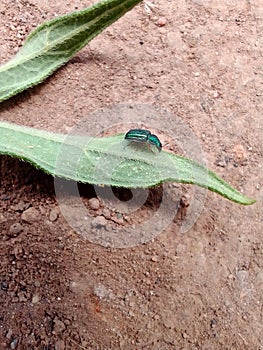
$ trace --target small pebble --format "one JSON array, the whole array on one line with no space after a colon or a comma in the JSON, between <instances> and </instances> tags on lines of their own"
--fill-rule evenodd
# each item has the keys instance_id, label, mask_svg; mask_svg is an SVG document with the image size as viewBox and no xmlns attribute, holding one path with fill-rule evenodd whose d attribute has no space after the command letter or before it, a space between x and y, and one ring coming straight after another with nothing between
<instances>
[{"instance_id":1,"label":"small pebble","mask_svg":"<svg viewBox=\"0 0 263 350\"><path fill-rule=\"evenodd\" d=\"M158 256L152 256L151 259L151 261L156 262L158 261Z\"/></svg>"},{"instance_id":2,"label":"small pebble","mask_svg":"<svg viewBox=\"0 0 263 350\"><path fill-rule=\"evenodd\" d=\"M216 165L220 167L224 167L222 168L226 167L226 163L224 161L218 160L220 161L217 161Z\"/></svg>"},{"instance_id":3,"label":"small pebble","mask_svg":"<svg viewBox=\"0 0 263 350\"><path fill-rule=\"evenodd\" d=\"M40 296L38 294L34 294L36 295L33 295L31 303L32 302L33 304L37 304L40 300Z\"/></svg>"},{"instance_id":4,"label":"small pebble","mask_svg":"<svg viewBox=\"0 0 263 350\"><path fill-rule=\"evenodd\" d=\"M10 347L12 350L16 349L18 343L18 339L16 338L11 342Z\"/></svg>"},{"instance_id":5,"label":"small pebble","mask_svg":"<svg viewBox=\"0 0 263 350\"><path fill-rule=\"evenodd\" d=\"M38 221L40 219L40 215L38 211L33 207L31 207L29 208L23 212L21 217L23 221L27 222L28 223L32 223Z\"/></svg>"},{"instance_id":6,"label":"small pebble","mask_svg":"<svg viewBox=\"0 0 263 350\"><path fill-rule=\"evenodd\" d=\"M219 92L218 91L214 91L213 94L214 99L215 98L219 97Z\"/></svg>"},{"instance_id":7,"label":"small pebble","mask_svg":"<svg viewBox=\"0 0 263 350\"><path fill-rule=\"evenodd\" d=\"M99 216L95 218L94 218L92 222L92 226L98 228L102 227L106 227L108 223L108 222L105 218L104 216Z\"/></svg>"},{"instance_id":8,"label":"small pebble","mask_svg":"<svg viewBox=\"0 0 263 350\"><path fill-rule=\"evenodd\" d=\"M157 26L162 27L166 25L167 23L167 19L164 17L160 17L157 21Z\"/></svg>"},{"instance_id":9,"label":"small pebble","mask_svg":"<svg viewBox=\"0 0 263 350\"><path fill-rule=\"evenodd\" d=\"M104 208L102 212L102 214L106 219L110 219L111 217L111 213L109 209L108 208Z\"/></svg>"},{"instance_id":10,"label":"small pebble","mask_svg":"<svg viewBox=\"0 0 263 350\"><path fill-rule=\"evenodd\" d=\"M59 214L59 212L57 208L54 208L50 210L49 219L51 222L55 222L58 218Z\"/></svg>"},{"instance_id":11,"label":"small pebble","mask_svg":"<svg viewBox=\"0 0 263 350\"><path fill-rule=\"evenodd\" d=\"M98 199L96 198L91 198L89 201L89 205L91 209L96 210L98 210L100 207L100 203Z\"/></svg>"},{"instance_id":12,"label":"small pebble","mask_svg":"<svg viewBox=\"0 0 263 350\"><path fill-rule=\"evenodd\" d=\"M9 234L13 236L15 236L22 232L23 230L23 226L19 223L17 222L10 226L9 230Z\"/></svg>"},{"instance_id":13,"label":"small pebble","mask_svg":"<svg viewBox=\"0 0 263 350\"><path fill-rule=\"evenodd\" d=\"M213 328L215 328L217 324L217 320L216 319L212 319L210 323L210 327Z\"/></svg>"},{"instance_id":14,"label":"small pebble","mask_svg":"<svg viewBox=\"0 0 263 350\"><path fill-rule=\"evenodd\" d=\"M113 222L114 222L121 225L124 224L124 220L122 216L120 218L117 214L117 216L115 216L111 218Z\"/></svg>"},{"instance_id":15,"label":"small pebble","mask_svg":"<svg viewBox=\"0 0 263 350\"><path fill-rule=\"evenodd\" d=\"M53 335L54 333L57 334L63 332L66 328L65 324L57 317L55 317L54 320Z\"/></svg>"},{"instance_id":16,"label":"small pebble","mask_svg":"<svg viewBox=\"0 0 263 350\"><path fill-rule=\"evenodd\" d=\"M65 342L62 340L58 340L55 344L55 350L64 350L65 348Z\"/></svg>"},{"instance_id":17,"label":"small pebble","mask_svg":"<svg viewBox=\"0 0 263 350\"><path fill-rule=\"evenodd\" d=\"M232 150L234 156L234 160L237 162L243 162L248 158L247 153L244 146L240 144L235 144Z\"/></svg>"}]
</instances>

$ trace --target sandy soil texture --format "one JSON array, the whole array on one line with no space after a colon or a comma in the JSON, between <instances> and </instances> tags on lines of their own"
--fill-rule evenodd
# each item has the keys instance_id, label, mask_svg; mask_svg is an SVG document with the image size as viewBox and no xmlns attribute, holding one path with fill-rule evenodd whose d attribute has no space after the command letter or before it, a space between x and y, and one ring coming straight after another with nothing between
<instances>
[{"instance_id":1,"label":"sandy soil texture","mask_svg":"<svg viewBox=\"0 0 263 350\"><path fill-rule=\"evenodd\" d=\"M255 205L244 207L231 202L213 193L206 193L193 224L183 234L181 229L195 193L193 186L169 185L168 190L182 195L175 200L175 217L165 229L148 242L121 249L113 246L106 247L86 239L73 228L61 211L56 194L53 179L25 163L6 157L0 157L1 177L0 202L0 349L79 350L192 350L263 349L263 216L262 212L263 196L263 118L263 53L263 5L262 0L154 0L139 5L96 38L64 66L42 84L26 91L0 105L0 120L47 130L66 133L83 119L88 120L90 132L96 135L103 124L115 126L110 113L99 120L95 111L111 106L113 110L121 103L126 106L143 105L168 111L173 117L162 118L162 127L150 118L146 126L159 132L166 149L176 149L176 140L164 136L180 122L188 132L180 138L181 152L186 146L189 157L193 150L187 148L191 142L182 142L192 133L200 146L208 166L244 194L257 199ZM14 56L28 33L39 24L58 15L85 8L93 3L88 0L62 1L16 0L1 0L0 5L0 62L3 63ZM80 187L81 200L92 217L90 234L95 236L100 227L108 226L113 234L151 219L159 209L162 198L162 188L150 192L150 198L135 211L128 215L90 185ZM123 205L130 197L129 191L116 191ZM133 122L127 114L127 122Z\"/></svg>"}]
</instances>

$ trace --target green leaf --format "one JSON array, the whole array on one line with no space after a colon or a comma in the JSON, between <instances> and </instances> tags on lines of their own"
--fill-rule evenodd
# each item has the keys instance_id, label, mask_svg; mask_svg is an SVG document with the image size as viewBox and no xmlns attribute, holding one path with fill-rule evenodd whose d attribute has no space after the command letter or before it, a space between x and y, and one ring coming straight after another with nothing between
<instances>
[{"instance_id":1,"label":"green leaf","mask_svg":"<svg viewBox=\"0 0 263 350\"><path fill-rule=\"evenodd\" d=\"M175 182L193 184L206 188L223 196L232 201L245 205L253 204L255 200L246 197L233 188L216 174L202 166L192 160L163 151L159 153L145 148L135 148L125 140L123 134L100 138L95 138L76 135L67 135L49 132L8 123L0 122L0 154L12 156L29 162L47 173L52 175L85 183L131 188L146 188L166 182Z\"/></svg>"},{"instance_id":2,"label":"green leaf","mask_svg":"<svg viewBox=\"0 0 263 350\"><path fill-rule=\"evenodd\" d=\"M28 36L23 46L14 58L0 67L0 102L5 100L18 93L41 82L70 59L73 55L87 44L91 40L106 28L143 0L104 0L82 11L75 12L52 20L41 25Z\"/></svg>"}]
</instances>

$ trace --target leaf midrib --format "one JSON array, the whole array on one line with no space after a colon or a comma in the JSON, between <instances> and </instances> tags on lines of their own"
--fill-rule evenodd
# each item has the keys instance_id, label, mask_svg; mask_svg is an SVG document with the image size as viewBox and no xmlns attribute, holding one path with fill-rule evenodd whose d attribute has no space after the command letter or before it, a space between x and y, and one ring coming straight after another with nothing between
<instances>
[{"instance_id":1,"label":"leaf midrib","mask_svg":"<svg viewBox=\"0 0 263 350\"><path fill-rule=\"evenodd\" d=\"M4 71L17 66L31 60L41 56L45 54L53 49L69 40L73 37L80 33L85 31L89 26L91 27L94 23L102 20L105 16L110 18L110 13L116 9L120 5L116 4L113 8L106 10L106 14L104 12L98 16L86 23L81 26L77 26L76 28L71 31L69 35L60 36L58 40L54 40L49 45L48 43L43 46L41 50L35 51L29 55L22 56L20 52L9 62L3 64L2 69L0 65L0 72L4 72ZM62 25L59 22L59 18L57 18L52 21L52 20L46 24L38 26L42 29L46 27L48 31L51 24L55 25L54 22L57 22L57 26L53 27L52 30L56 29L58 27ZM84 11L79 11L75 17L79 15L84 14ZM73 14L68 14L62 19L66 19ZM29 35L27 39L28 41L34 37ZM47 31L47 37L48 37L49 33ZM38 31L38 28L34 29ZM33 33L35 37L35 32L33 32ZM85 47L85 44L81 45ZM78 52L78 49L74 50ZM59 51L53 52L55 53ZM77 18L73 19L76 20ZM23 51L23 46L22 49Z\"/></svg>"}]
</instances>

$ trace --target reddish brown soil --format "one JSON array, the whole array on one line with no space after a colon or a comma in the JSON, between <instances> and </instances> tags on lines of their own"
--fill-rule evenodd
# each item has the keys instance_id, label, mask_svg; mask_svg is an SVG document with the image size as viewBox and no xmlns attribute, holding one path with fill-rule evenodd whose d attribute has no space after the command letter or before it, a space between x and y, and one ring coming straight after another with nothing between
<instances>
[{"instance_id":1,"label":"reddish brown soil","mask_svg":"<svg viewBox=\"0 0 263 350\"><path fill-rule=\"evenodd\" d=\"M1 120L53 131L68 132L70 128L100 108L121 103L143 103L167 110L184 122L199 141L209 167L245 194L257 199L257 204L246 207L231 202L213 193L208 193L202 212L193 226L185 234L180 233L179 225L185 216L175 220L151 242L124 249L108 248L91 242L75 232L61 213L55 195L53 178L20 161L1 156L0 227L0 349L52 349L126 350L263 349L263 221L262 210L263 196L262 147L263 134L262 27L263 8L261 0L185 0L175 1L153 0L155 7L150 8L141 4L96 38L66 65L43 83L1 104L0 109ZM92 1L74 1L2 0L0 4L0 25L1 31L0 62L4 62L15 54L26 36L35 26L55 16L88 6ZM140 221L157 209L151 204L140 209L135 218ZM121 230L123 224L122 217L115 217L110 211L108 220ZM82 195L85 203L95 195L92 187L86 186ZM101 206L91 212L94 217L106 215ZM182 191L191 193L192 187L187 185ZM167 131L173 121L167 121Z\"/></svg>"}]
</instances>

